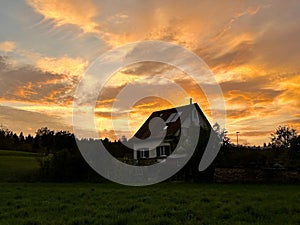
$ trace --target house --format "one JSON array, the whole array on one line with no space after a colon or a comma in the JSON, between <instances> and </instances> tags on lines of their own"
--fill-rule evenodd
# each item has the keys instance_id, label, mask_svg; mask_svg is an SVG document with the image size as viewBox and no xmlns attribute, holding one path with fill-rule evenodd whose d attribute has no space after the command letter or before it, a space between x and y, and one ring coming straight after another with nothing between
<instances>
[{"instance_id":1,"label":"house","mask_svg":"<svg viewBox=\"0 0 300 225\"><path fill-rule=\"evenodd\" d=\"M195 126L205 128L211 128L210 124L204 114L200 108L197 103L192 103L192 99L190 99L190 104L179 107L167 109L159 111L153 112L136 133L130 141L132 144L134 150L133 153L133 158L135 161L144 160L153 160L157 162L162 160L169 156L175 149L177 145L181 135L188 135L188 131L191 126Z\"/></svg>"}]
</instances>

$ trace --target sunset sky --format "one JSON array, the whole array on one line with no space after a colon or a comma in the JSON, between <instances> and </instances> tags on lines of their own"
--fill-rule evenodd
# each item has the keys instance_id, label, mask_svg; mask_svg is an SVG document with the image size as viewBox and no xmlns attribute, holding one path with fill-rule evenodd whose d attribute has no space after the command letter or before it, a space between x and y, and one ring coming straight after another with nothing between
<instances>
[{"instance_id":1,"label":"sunset sky","mask_svg":"<svg viewBox=\"0 0 300 225\"><path fill-rule=\"evenodd\" d=\"M296 0L286 1L275 0L265 1L245 1L153 0L104 1L78 0L3 0L0 5L0 124L14 131L34 134L37 129L46 126L55 130L72 130L72 111L73 97L80 78L95 59L107 51L131 42L147 40L161 40L179 45L191 51L204 60L214 74L217 81L222 89L226 106L226 129L235 144L235 132L240 131L240 144L259 145L269 141L270 134L280 125L289 125L300 130L300 2ZM165 84L156 79L158 75L171 78L185 90L199 105L210 120L210 107L203 92L181 70L165 64L145 62L129 66L112 75L100 94L95 114L95 123L101 135L115 138L110 118L110 113L117 94L126 85L142 78L147 82L178 99L178 104L188 104L188 98L182 99ZM129 111L118 110L119 121L129 118L131 133L123 133L129 137L153 111L173 106L166 100L150 97L137 102ZM124 123L114 129L122 134Z\"/></svg>"}]
</instances>

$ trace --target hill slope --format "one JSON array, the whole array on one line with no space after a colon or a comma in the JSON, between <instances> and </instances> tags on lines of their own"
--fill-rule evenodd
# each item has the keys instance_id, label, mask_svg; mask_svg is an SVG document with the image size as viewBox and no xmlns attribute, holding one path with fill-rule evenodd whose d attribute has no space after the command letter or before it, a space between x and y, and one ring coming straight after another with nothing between
<instances>
[{"instance_id":1,"label":"hill slope","mask_svg":"<svg viewBox=\"0 0 300 225\"><path fill-rule=\"evenodd\" d=\"M18 181L23 180L26 178L33 176L37 173L38 167L38 162L37 160L38 154L25 152L16 151L4 150L0 150L0 182L7 181Z\"/></svg>"}]
</instances>

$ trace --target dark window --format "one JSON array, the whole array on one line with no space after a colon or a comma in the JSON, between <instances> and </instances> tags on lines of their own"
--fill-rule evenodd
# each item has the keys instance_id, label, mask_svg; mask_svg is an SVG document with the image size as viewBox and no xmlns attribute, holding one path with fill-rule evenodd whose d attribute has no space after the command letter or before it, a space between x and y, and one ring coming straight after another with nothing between
<instances>
[{"instance_id":1,"label":"dark window","mask_svg":"<svg viewBox=\"0 0 300 225\"><path fill-rule=\"evenodd\" d=\"M149 158L149 149L145 148L143 149L141 149L137 150L137 158Z\"/></svg>"},{"instance_id":2,"label":"dark window","mask_svg":"<svg viewBox=\"0 0 300 225\"><path fill-rule=\"evenodd\" d=\"M157 157L166 156L170 155L170 146L158 146L156 149Z\"/></svg>"}]
</instances>

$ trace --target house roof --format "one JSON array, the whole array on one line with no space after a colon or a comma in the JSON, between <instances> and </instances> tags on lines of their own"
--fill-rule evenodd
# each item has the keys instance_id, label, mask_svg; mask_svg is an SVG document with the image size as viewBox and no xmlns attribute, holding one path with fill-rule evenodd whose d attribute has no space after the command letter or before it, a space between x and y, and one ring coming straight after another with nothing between
<instances>
[{"instance_id":1,"label":"house roof","mask_svg":"<svg viewBox=\"0 0 300 225\"><path fill-rule=\"evenodd\" d=\"M159 138L163 137L167 138L176 136L180 130L181 126L181 120L184 121L189 118L193 110L195 107L198 113L198 117L203 121L206 126L211 127L207 119L197 103L193 103L195 104L191 104L179 107L173 108L157 111L152 113L140 128L135 134L134 137L143 140L150 137L153 138ZM149 124L153 128L154 126L154 130L152 130L152 136L150 131ZM163 120L153 120L155 118L159 118Z\"/></svg>"}]
</instances>

